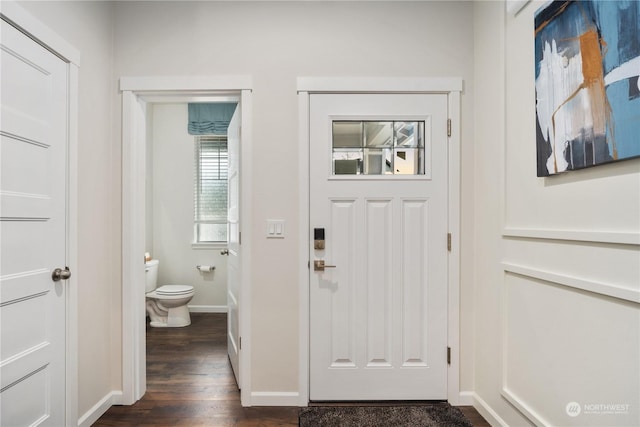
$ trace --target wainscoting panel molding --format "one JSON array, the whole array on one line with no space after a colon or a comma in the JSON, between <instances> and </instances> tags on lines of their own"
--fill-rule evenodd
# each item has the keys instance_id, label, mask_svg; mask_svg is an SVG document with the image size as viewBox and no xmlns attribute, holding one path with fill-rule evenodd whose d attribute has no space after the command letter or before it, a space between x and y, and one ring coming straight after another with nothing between
<instances>
[{"instance_id":1,"label":"wainscoting panel molding","mask_svg":"<svg viewBox=\"0 0 640 427\"><path fill-rule=\"evenodd\" d=\"M640 233L636 232L622 232L575 230L547 229L531 229L525 228L505 227L503 230L503 237L540 239L543 240L554 240L575 241L590 242L609 243L640 246Z\"/></svg>"},{"instance_id":2,"label":"wainscoting panel molding","mask_svg":"<svg viewBox=\"0 0 640 427\"><path fill-rule=\"evenodd\" d=\"M537 177L534 153L521 147L529 146L536 134L536 103L534 58L513 61L519 52L531 50L535 40L532 24L542 2L509 0L499 9L488 2L477 8L477 17L491 16L505 23L501 32L476 19L478 37L492 35L503 49L499 55L491 56L491 51L479 45L476 67L479 77L491 76L486 86L496 92L496 100L488 99L476 107L477 139L486 146L487 156L479 155L475 174L483 194L477 206L482 226L494 224L488 221L493 208L500 209L500 246L493 254L489 243L487 256L479 255L477 297L480 328L476 328L476 353L484 356L486 361L476 357L476 392L483 396L474 396L474 406L493 425L547 425L568 426L603 425L637 425L640 418L636 397L640 395L640 268L640 219L638 161L634 160L578 170L551 177ZM493 169L484 164L490 155L497 162L501 186L492 191L495 180L487 178ZM587 409L602 404L620 404L625 413L596 413ZM504 123L502 134L481 125L497 114L496 123ZM477 245L480 249L491 234L479 228ZM497 343L490 340L497 332L500 336L499 351L490 353ZM499 258L498 265L492 270L490 254ZM490 381L500 375L502 382L498 388ZM580 414L566 410L577 406L583 408ZM503 81L502 92L494 89Z\"/></svg>"},{"instance_id":3,"label":"wainscoting panel molding","mask_svg":"<svg viewBox=\"0 0 640 427\"><path fill-rule=\"evenodd\" d=\"M640 331L640 316L637 292L617 289L613 286L519 265L503 263L504 272L502 324L502 383L501 396L536 426L557 425L620 425L636 419L638 410L633 399L640 391L640 385L636 380L640 375L640 367L637 363L640 353L636 339ZM576 420L565 409L572 402L583 404L614 404L627 405L626 413L606 414L584 412ZM622 328L610 325L629 325Z\"/></svg>"},{"instance_id":4,"label":"wainscoting panel molding","mask_svg":"<svg viewBox=\"0 0 640 427\"><path fill-rule=\"evenodd\" d=\"M625 288L609 284L572 276L520 265L503 262L502 264L505 272L506 272L537 279L572 288L578 289L603 295L629 301L640 304L640 291L638 290Z\"/></svg>"},{"instance_id":5,"label":"wainscoting panel molding","mask_svg":"<svg viewBox=\"0 0 640 427\"><path fill-rule=\"evenodd\" d=\"M640 246L606 242L542 239L528 238L503 238L504 256L501 267L506 271L557 284L600 294L633 302L640 303L640 270L636 267L640 258Z\"/></svg>"}]
</instances>

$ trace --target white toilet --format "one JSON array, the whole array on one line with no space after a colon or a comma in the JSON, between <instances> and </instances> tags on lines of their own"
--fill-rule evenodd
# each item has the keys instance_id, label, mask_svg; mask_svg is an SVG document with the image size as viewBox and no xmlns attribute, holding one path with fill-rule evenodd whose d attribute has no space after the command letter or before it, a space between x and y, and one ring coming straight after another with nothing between
<instances>
[{"instance_id":1,"label":"white toilet","mask_svg":"<svg viewBox=\"0 0 640 427\"><path fill-rule=\"evenodd\" d=\"M145 263L146 287L146 310L151 320L150 325L153 327L183 327L191 324L189 310L187 305L194 296L194 291L193 286L185 285L166 285L156 288L157 284L159 261L154 259Z\"/></svg>"}]
</instances>

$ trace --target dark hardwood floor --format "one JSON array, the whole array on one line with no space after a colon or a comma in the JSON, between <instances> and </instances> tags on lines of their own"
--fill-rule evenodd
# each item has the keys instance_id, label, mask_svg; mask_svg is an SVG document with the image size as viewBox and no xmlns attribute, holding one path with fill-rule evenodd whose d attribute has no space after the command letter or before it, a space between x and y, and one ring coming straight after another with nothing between
<instances>
[{"instance_id":1,"label":"dark hardwood floor","mask_svg":"<svg viewBox=\"0 0 640 427\"><path fill-rule=\"evenodd\" d=\"M240 404L240 395L227 357L226 314L192 313L192 325L185 328L152 328L147 325L147 391L143 398L132 406L113 406L92 426L206 426L210 427L243 426L265 427L298 425L298 407L259 407L243 408ZM475 426L486 427L490 426L473 407L460 407L464 414Z\"/></svg>"}]
</instances>

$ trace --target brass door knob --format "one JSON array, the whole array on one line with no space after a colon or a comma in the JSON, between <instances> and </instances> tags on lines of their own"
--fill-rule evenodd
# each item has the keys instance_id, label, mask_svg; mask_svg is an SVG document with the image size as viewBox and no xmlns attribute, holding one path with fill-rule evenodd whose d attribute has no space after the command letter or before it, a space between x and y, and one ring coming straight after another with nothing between
<instances>
[{"instance_id":1,"label":"brass door knob","mask_svg":"<svg viewBox=\"0 0 640 427\"><path fill-rule=\"evenodd\" d=\"M325 268L336 268L336 266L334 265L326 265L324 260L314 260L314 271L324 271Z\"/></svg>"}]
</instances>

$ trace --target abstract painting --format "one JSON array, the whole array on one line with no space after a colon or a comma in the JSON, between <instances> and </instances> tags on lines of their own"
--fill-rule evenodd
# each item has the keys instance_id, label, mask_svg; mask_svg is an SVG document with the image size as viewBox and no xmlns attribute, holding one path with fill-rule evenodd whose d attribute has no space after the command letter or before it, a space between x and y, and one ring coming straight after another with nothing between
<instances>
[{"instance_id":1,"label":"abstract painting","mask_svg":"<svg viewBox=\"0 0 640 427\"><path fill-rule=\"evenodd\" d=\"M535 71L537 146L537 176L545 176L640 156L640 3L636 0L587 0L583 1L551 1L535 13Z\"/></svg>"}]
</instances>

